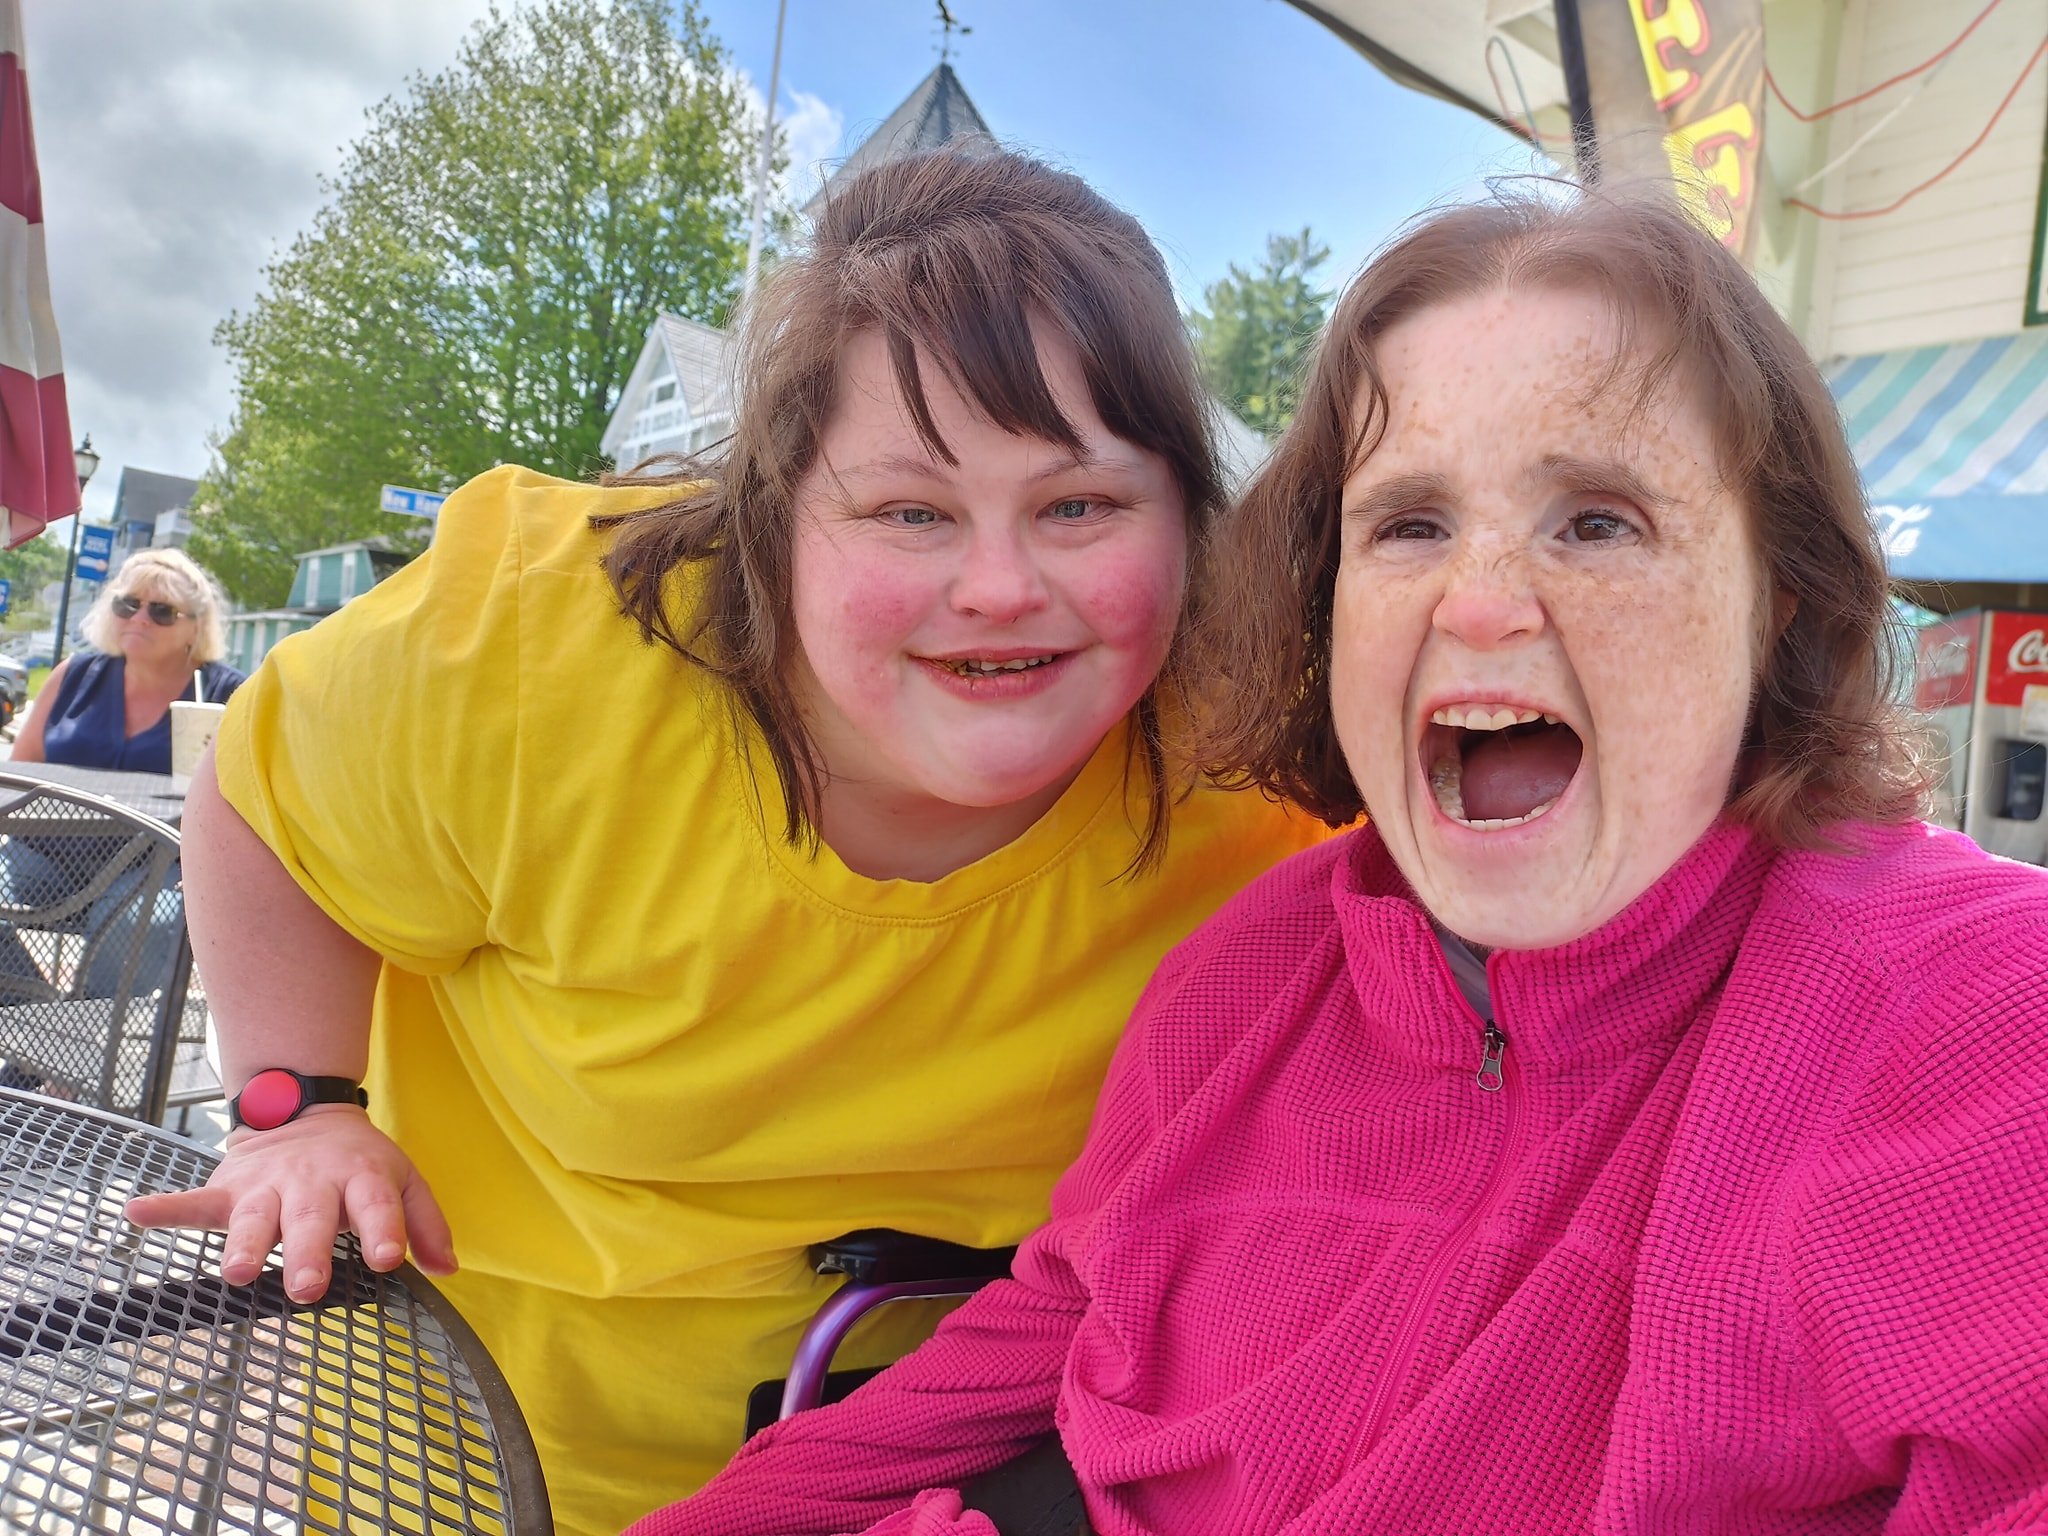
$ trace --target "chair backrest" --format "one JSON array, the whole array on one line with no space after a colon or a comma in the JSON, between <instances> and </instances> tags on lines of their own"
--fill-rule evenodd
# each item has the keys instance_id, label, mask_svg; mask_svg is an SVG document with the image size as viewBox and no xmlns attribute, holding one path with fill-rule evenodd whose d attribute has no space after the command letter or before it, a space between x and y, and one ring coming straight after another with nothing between
<instances>
[{"instance_id":1,"label":"chair backrest","mask_svg":"<svg viewBox=\"0 0 2048 1536\"><path fill-rule=\"evenodd\" d=\"M179 838L170 828L102 796L0 770L0 1085L23 1087L143 1119L162 1118L191 963L179 886Z\"/></svg>"}]
</instances>

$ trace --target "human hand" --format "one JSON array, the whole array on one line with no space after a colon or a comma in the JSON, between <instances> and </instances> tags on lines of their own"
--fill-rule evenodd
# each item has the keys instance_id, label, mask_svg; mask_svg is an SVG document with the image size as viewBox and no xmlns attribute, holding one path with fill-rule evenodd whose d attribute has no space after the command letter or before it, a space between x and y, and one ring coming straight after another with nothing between
<instances>
[{"instance_id":1,"label":"human hand","mask_svg":"<svg viewBox=\"0 0 2048 1536\"><path fill-rule=\"evenodd\" d=\"M453 1273L457 1264L448 1226L428 1186L402 1150L355 1105L314 1106L289 1123L267 1131L240 1129L231 1133L222 1161L203 1188L135 1197L124 1212L136 1226L205 1228L227 1232L221 1278L232 1284L249 1284L258 1277L270 1252L282 1241L286 1293L297 1302L312 1302L325 1293L330 1278L332 1246L339 1231L354 1230L371 1269L393 1270L405 1259L409 1243L417 1266L433 1275Z\"/></svg>"}]
</instances>

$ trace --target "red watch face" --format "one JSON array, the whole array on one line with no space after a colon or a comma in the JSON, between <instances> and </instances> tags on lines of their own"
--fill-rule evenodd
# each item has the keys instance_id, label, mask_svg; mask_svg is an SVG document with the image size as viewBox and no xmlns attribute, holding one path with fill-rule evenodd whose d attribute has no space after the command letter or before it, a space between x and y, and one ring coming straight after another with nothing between
<instances>
[{"instance_id":1,"label":"red watch face","mask_svg":"<svg viewBox=\"0 0 2048 1536\"><path fill-rule=\"evenodd\" d=\"M237 1111L243 1124L254 1130L268 1130L286 1123L303 1106L304 1092L297 1078L288 1070L273 1068L258 1072L249 1079L238 1098Z\"/></svg>"}]
</instances>

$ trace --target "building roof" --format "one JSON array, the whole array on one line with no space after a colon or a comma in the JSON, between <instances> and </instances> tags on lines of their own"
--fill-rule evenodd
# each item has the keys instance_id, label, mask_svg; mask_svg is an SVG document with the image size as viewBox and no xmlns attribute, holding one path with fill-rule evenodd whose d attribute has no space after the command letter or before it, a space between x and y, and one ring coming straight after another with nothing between
<instances>
[{"instance_id":1,"label":"building roof","mask_svg":"<svg viewBox=\"0 0 2048 1536\"><path fill-rule=\"evenodd\" d=\"M731 340L725 331L678 315L662 312L656 324L677 377L680 392L693 418L700 419L731 410Z\"/></svg>"},{"instance_id":2,"label":"building roof","mask_svg":"<svg viewBox=\"0 0 2048 1536\"><path fill-rule=\"evenodd\" d=\"M279 619L304 619L316 621L327 616L332 610L297 607L285 607L226 614L222 615L223 622L230 626L241 623Z\"/></svg>"},{"instance_id":3,"label":"building roof","mask_svg":"<svg viewBox=\"0 0 2048 1536\"><path fill-rule=\"evenodd\" d=\"M196 480L126 466L122 472L113 511L113 520L116 524L132 522L152 522L161 513L189 508L197 489Z\"/></svg>"},{"instance_id":4,"label":"building roof","mask_svg":"<svg viewBox=\"0 0 2048 1536\"><path fill-rule=\"evenodd\" d=\"M833 182L860 174L869 168L916 152L950 146L969 152L988 152L997 148L995 138L948 63L942 62L929 73L900 105L847 157L806 206L805 213L813 213Z\"/></svg>"},{"instance_id":5,"label":"building roof","mask_svg":"<svg viewBox=\"0 0 2048 1536\"><path fill-rule=\"evenodd\" d=\"M303 560L312 556L359 551L369 552L372 556L391 555L408 561L419 551L389 535L379 534L337 544L299 552L294 556L294 560Z\"/></svg>"}]
</instances>

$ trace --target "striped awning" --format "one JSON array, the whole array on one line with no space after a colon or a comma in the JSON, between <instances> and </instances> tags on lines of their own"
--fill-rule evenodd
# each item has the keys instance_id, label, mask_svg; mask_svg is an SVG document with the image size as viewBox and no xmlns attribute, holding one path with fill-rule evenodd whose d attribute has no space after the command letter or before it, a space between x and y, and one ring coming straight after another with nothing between
<instances>
[{"instance_id":1,"label":"striped awning","mask_svg":"<svg viewBox=\"0 0 2048 1536\"><path fill-rule=\"evenodd\" d=\"M1982 341L1849 358L1827 370L1896 577L1927 581L2048 582L2048 334L2027 333Z\"/></svg>"},{"instance_id":2,"label":"striped awning","mask_svg":"<svg viewBox=\"0 0 2048 1536\"><path fill-rule=\"evenodd\" d=\"M50 299L39 180L33 144L18 0L0 0L0 543L11 546L28 539L54 519L78 512L80 500L56 330Z\"/></svg>"}]
</instances>

